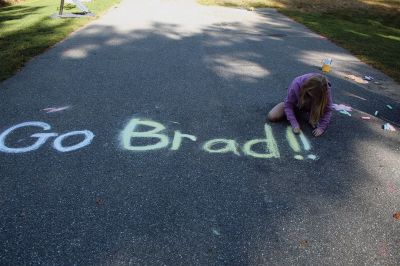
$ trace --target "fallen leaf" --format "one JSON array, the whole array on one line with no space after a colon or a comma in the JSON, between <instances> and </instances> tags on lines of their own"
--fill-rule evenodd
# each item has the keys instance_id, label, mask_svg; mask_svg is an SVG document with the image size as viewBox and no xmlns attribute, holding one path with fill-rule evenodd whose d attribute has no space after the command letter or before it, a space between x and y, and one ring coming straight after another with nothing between
<instances>
[{"instance_id":1,"label":"fallen leaf","mask_svg":"<svg viewBox=\"0 0 400 266\"><path fill-rule=\"evenodd\" d=\"M397 212L393 214L393 216L396 220L400 220L400 212Z\"/></svg>"},{"instance_id":2,"label":"fallen leaf","mask_svg":"<svg viewBox=\"0 0 400 266\"><path fill-rule=\"evenodd\" d=\"M104 203L103 199L102 199L99 197L97 197L96 200L96 204L100 205Z\"/></svg>"},{"instance_id":3,"label":"fallen leaf","mask_svg":"<svg viewBox=\"0 0 400 266\"><path fill-rule=\"evenodd\" d=\"M300 247L304 248L308 246L309 243L308 240L301 240L300 243Z\"/></svg>"}]
</instances>

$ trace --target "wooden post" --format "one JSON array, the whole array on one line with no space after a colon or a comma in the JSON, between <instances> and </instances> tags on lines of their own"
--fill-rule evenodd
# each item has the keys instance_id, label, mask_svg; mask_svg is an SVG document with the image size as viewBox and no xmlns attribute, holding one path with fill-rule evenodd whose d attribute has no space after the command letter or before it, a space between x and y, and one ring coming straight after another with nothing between
<instances>
[{"instance_id":1,"label":"wooden post","mask_svg":"<svg viewBox=\"0 0 400 266\"><path fill-rule=\"evenodd\" d=\"M64 4L64 0L61 0L60 5L59 15L61 16L63 13Z\"/></svg>"}]
</instances>

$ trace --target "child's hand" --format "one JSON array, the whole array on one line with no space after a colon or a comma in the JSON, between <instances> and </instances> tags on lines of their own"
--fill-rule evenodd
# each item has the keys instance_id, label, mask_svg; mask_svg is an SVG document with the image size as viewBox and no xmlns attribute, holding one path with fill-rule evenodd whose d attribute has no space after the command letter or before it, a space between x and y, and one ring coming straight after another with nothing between
<instances>
[{"instance_id":1,"label":"child's hand","mask_svg":"<svg viewBox=\"0 0 400 266\"><path fill-rule=\"evenodd\" d=\"M302 130L298 127L292 129L294 134L299 134L301 131Z\"/></svg>"},{"instance_id":2,"label":"child's hand","mask_svg":"<svg viewBox=\"0 0 400 266\"><path fill-rule=\"evenodd\" d=\"M312 132L315 137L321 136L324 132L324 130L320 128L317 128L312 131L314 132Z\"/></svg>"}]
</instances>

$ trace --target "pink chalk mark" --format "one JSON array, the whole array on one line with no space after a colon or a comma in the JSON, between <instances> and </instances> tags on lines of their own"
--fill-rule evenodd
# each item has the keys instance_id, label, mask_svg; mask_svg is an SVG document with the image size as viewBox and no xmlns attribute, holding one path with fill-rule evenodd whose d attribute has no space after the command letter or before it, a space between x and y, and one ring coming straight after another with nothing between
<instances>
[{"instance_id":1,"label":"pink chalk mark","mask_svg":"<svg viewBox=\"0 0 400 266\"><path fill-rule=\"evenodd\" d=\"M70 106L64 106L62 107L52 107L43 109L41 109L47 113L52 113L62 111L70 108Z\"/></svg>"},{"instance_id":2,"label":"pink chalk mark","mask_svg":"<svg viewBox=\"0 0 400 266\"><path fill-rule=\"evenodd\" d=\"M362 116L361 118L364 120L369 120L372 118L368 116Z\"/></svg>"},{"instance_id":3,"label":"pink chalk mark","mask_svg":"<svg viewBox=\"0 0 400 266\"><path fill-rule=\"evenodd\" d=\"M358 83L362 84L366 84L369 82L360 77L358 77L354 75L345 75L345 77Z\"/></svg>"},{"instance_id":4,"label":"pink chalk mark","mask_svg":"<svg viewBox=\"0 0 400 266\"><path fill-rule=\"evenodd\" d=\"M333 104L333 108L338 111L348 111L346 112L352 111L352 107L342 104Z\"/></svg>"},{"instance_id":5,"label":"pink chalk mark","mask_svg":"<svg viewBox=\"0 0 400 266\"><path fill-rule=\"evenodd\" d=\"M387 257L388 255L388 248L386 243L384 242L380 242L378 248L378 255L383 257Z\"/></svg>"},{"instance_id":6,"label":"pink chalk mark","mask_svg":"<svg viewBox=\"0 0 400 266\"><path fill-rule=\"evenodd\" d=\"M388 192L393 193L397 191L397 188L393 181L389 181L386 185L387 189Z\"/></svg>"}]
</instances>

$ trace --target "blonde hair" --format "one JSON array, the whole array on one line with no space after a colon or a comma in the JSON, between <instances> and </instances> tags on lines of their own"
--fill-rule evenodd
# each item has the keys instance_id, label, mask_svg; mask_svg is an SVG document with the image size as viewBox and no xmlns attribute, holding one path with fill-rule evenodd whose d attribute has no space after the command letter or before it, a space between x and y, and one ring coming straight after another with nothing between
<instances>
[{"instance_id":1,"label":"blonde hair","mask_svg":"<svg viewBox=\"0 0 400 266\"><path fill-rule=\"evenodd\" d=\"M317 74L312 76L302 85L300 94L299 105L300 108L306 107L310 107L310 123L314 126L316 126L323 114L328 102L328 82L326 77L320 74Z\"/></svg>"}]
</instances>

